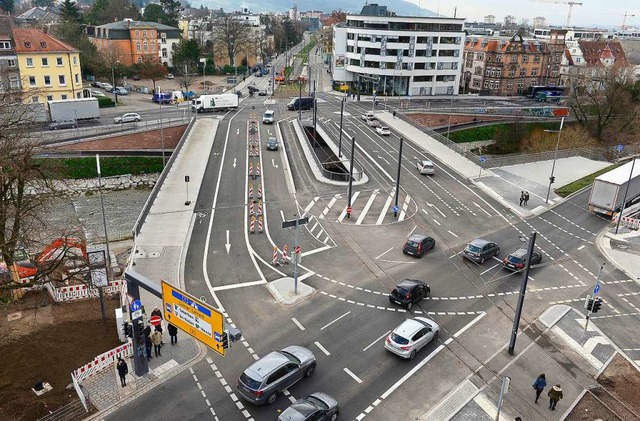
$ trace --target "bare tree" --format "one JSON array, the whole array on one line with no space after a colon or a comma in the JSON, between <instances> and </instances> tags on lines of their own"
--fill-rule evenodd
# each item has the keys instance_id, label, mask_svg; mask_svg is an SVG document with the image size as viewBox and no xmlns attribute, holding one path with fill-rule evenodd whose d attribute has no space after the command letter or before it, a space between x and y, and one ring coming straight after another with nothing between
<instances>
[{"instance_id":1,"label":"bare tree","mask_svg":"<svg viewBox=\"0 0 640 421\"><path fill-rule=\"evenodd\" d=\"M251 36L252 32L248 30L247 26L233 14L227 14L215 20L212 35L214 45L220 46L216 49L226 51L229 59L229 65L234 67L234 57L239 52L244 51L254 41Z\"/></svg>"},{"instance_id":2,"label":"bare tree","mask_svg":"<svg viewBox=\"0 0 640 421\"><path fill-rule=\"evenodd\" d=\"M593 137L605 143L609 133L617 133L632 132L638 127L638 105L633 103L631 91L632 86L631 69L626 66L614 66L598 71L594 74L583 74L571 77L568 84L570 91L567 102L571 108L576 119ZM613 137L610 141L617 142Z\"/></svg>"}]
</instances>

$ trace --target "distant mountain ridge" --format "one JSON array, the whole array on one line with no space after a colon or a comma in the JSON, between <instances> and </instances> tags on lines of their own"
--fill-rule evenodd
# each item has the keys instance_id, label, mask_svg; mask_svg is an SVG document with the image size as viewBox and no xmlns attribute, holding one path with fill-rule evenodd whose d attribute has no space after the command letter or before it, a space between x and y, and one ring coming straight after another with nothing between
<instances>
[{"instance_id":1,"label":"distant mountain ridge","mask_svg":"<svg viewBox=\"0 0 640 421\"><path fill-rule=\"evenodd\" d=\"M353 2L345 0L326 0L319 2L316 0L272 0L267 3L263 2L259 2L232 0L200 0L191 2L191 7L200 7L200 3L210 9L217 9L222 8L226 11L240 10L243 7L248 8L251 13L273 12L284 12L292 8L296 4L298 11L321 10L327 14L335 10L340 10L347 13L355 14L359 14L365 2ZM383 2L376 2L380 5L386 5L389 10L400 16L436 16L436 13L430 10L422 8L410 2L401 0L397 0L390 4L386 4ZM374 1L368 4L377 3Z\"/></svg>"}]
</instances>

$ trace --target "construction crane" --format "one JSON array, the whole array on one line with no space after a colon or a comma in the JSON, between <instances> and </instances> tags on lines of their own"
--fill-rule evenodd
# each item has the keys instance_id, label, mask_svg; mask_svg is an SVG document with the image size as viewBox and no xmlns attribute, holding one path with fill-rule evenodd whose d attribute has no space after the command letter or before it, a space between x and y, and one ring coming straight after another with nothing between
<instances>
[{"instance_id":1,"label":"construction crane","mask_svg":"<svg viewBox=\"0 0 640 421\"><path fill-rule=\"evenodd\" d=\"M579 2L568 1L556 0L530 0L532 1L546 3L565 4L569 6L569 8L566 23L566 27L569 27L571 17L572 13L572 9L574 5L583 5L583 3Z\"/></svg>"},{"instance_id":2,"label":"construction crane","mask_svg":"<svg viewBox=\"0 0 640 421\"><path fill-rule=\"evenodd\" d=\"M623 18L622 24L620 28L623 30L623 31L627 29L626 22L627 18L630 17L634 17L637 15L634 13L626 12L623 14L609 13L605 13L603 14L618 16L622 16Z\"/></svg>"}]
</instances>

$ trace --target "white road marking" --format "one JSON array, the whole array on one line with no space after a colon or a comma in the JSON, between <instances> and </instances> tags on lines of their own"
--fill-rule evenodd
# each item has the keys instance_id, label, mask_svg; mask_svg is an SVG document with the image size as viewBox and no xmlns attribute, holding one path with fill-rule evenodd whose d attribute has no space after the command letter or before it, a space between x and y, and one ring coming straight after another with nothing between
<instances>
[{"instance_id":1,"label":"white road marking","mask_svg":"<svg viewBox=\"0 0 640 421\"><path fill-rule=\"evenodd\" d=\"M313 233L313 232L319 224L319 222L316 222L309 231L312 235Z\"/></svg>"},{"instance_id":2,"label":"white road marking","mask_svg":"<svg viewBox=\"0 0 640 421\"><path fill-rule=\"evenodd\" d=\"M233 165L234 169L236 167L237 163L236 162L236 158L234 158Z\"/></svg>"},{"instance_id":3,"label":"white road marking","mask_svg":"<svg viewBox=\"0 0 640 421\"><path fill-rule=\"evenodd\" d=\"M438 207L434 205L427 202L427 204L428 206L433 208L437 210L442 216L442 217L446 218L446 215L441 211L440 211Z\"/></svg>"},{"instance_id":4,"label":"white road marking","mask_svg":"<svg viewBox=\"0 0 640 421\"><path fill-rule=\"evenodd\" d=\"M347 206L346 208L346 205L338 218L339 223L340 222L342 222L346 215ZM356 191L353 195L351 199L351 206L352 204L352 207L355 202L360 193L360 191Z\"/></svg>"},{"instance_id":5,"label":"white road marking","mask_svg":"<svg viewBox=\"0 0 640 421\"><path fill-rule=\"evenodd\" d=\"M329 351L325 348L318 342L317 341L313 343L327 356L331 355Z\"/></svg>"},{"instance_id":6,"label":"white road marking","mask_svg":"<svg viewBox=\"0 0 640 421\"><path fill-rule=\"evenodd\" d=\"M377 194L373 193L372 193L369 198L361 212L355 224L360 226L365 217L373 202L377 196Z\"/></svg>"},{"instance_id":7,"label":"white road marking","mask_svg":"<svg viewBox=\"0 0 640 421\"><path fill-rule=\"evenodd\" d=\"M325 208L324 209L322 213L318 218L320 219L324 219L324 218L335 203L337 201L337 197L335 195L329 202Z\"/></svg>"},{"instance_id":8,"label":"white road marking","mask_svg":"<svg viewBox=\"0 0 640 421\"><path fill-rule=\"evenodd\" d=\"M576 249L579 251L582 250L585 246L584 244L582 245Z\"/></svg>"},{"instance_id":9,"label":"white road marking","mask_svg":"<svg viewBox=\"0 0 640 421\"><path fill-rule=\"evenodd\" d=\"M370 344L361 351L365 352L366 351L374 345L381 339L386 337L387 336L391 333L391 330L389 330L381 336L376 339Z\"/></svg>"},{"instance_id":10,"label":"white road marking","mask_svg":"<svg viewBox=\"0 0 640 421\"><path fill-rule=\"evenodd\" d=\"M301 331L305 331L305 329L303 325L295 318L292 318L292 320Z\"/></svg>"},{"instance_id":11,"label":"white road marking","mask_svg":"<svg viewBox=\"0 0 640 421\"><path fill-rule=\"evenodd\" d=\"M346 367L342 369L358 383L361 384L363 381L347 368Z\"/></svg>"},{"instance_id":12,"label":"white road marking","mask_svg":"<svg viewBox=\"0 0 640 421\"><path fill-rule=\"evenodd\" d=\"M429 215L429 213L424 209L420 209L427 215Z\"/></svg>"},{"instance_id":13,"label":"white road marking","mask_svg":"<svg viewBox=\"0 0 640 421\"><path fill-rule=\"evenodd\" d=\"M306 273L298 278L299 281L302 281L316 274L314 273L316 272L310 271Z\"/></svg>"},{"instance_id":14,"label":"white road marking","mask_svg":"<svg viewBox=\"0 0 640 421\"><path fill-rule=\"evenodd\" d=\"M324 326L319 330L323 330L331 325L335 323L344 317L351 313L351 311L349 311L335 319Z\"/></svg>"},{"instance_id":15,"label":"white road marking","mask_svg":"<svg viewBox=\"0 0 640 421\"><path fill-rule=\"evenodd\" d=\"M398 221L403 221L406 215L406 211L408 208L410 199L410 195L407 194L405 197L404 203L402 207L402 209L399 216Z\"/></svg>"},{"instance_id":16,"label":"white road marking","mask_svg":"<svg viewBox=\"0 0 640 421\"><path fill-rule=\"evenodd\" d=\"M261 285L263 285L268 282L265 280L260 280L258 281L253 281L236 284L227 285L215 287L210 287L210 291L214 292L217 291L228 290L247 287Z\"/></svg>"},{"instance_id":17,"label":"white road marking","mask_svg":"<svg viewBox=\"0 0 640 421\"><path fill-rule=\"evenodd\" d=\"M303 257L309 255L310 255L327 250L332 248L332 247L327 245L316 249L311 250L306 252L302 252L301 254Z\"/></svg>"},{"instance_id":18,"label":"white road marking","mask_svg":"<svg viewBox=\"0 0 640 421\"><path fill-rule=\"evenodd\" d=\"M314 198L304 209L304 213L310 212L309 211L316 203L319 199L321 197L314 197Z\"/></svg>"},{"instance_id":19,"label":"white road marking","mask_svg":"<svg viewBox=\"0 0 640 421\"><path fill-rule=\"evenodd\" d=\"M493 269L499 265L497 264L484 271L479 274L482 275L492 270Z\"/></svg>"},{"instance_id":20,"label":"white road marking","mask_svg":"<svg viewBox=\"0 0 640 421\"><path fill-rule=\"evenodd\" d=\"M387 198L379 216L376 222L377 225L381 225L387 213L394 195L390 194Z\"/></svg>"},{"instance_id":21,"label":"white road marking","mask_svg":"<svg viewBox=\"0 0 640 421\"><path fill-rule=\"evenodd\" d=\"M374 258L376 259L373 260L376 260L383 256L393 249L395 247L392 247L390 248L381 254Z\"/></svg>"},{"instance_id":22,"label":"white road marking","mask_svg":"<svg viewBox=\"0 0 640 421\"><path fill-rule=\"evenodd\" d=\"M455 237L458 238L459 236L454 233L453 232L449 230L448 232Z\"/></svg>"},{"instance_id":23,"label":"white road marking","mask_svg":"<svg viewBox=\"0 0 640 421\"><path fill-rule=\"evenodd\" d=\"M283 210L280 210L280 212L281 218L283 222L286 220L284 215Z\"/></svg>"},{"instance_id":24,"label":"white road marking","mask_svg":"<svg viewBox=\"0 0 640 421\"><path fill-rule=\"evenodd\" d=\"M442 224L440 223L435 219L433 219L434 223L435 223L440 226Z\"/></svg>"},{"instance_id":25,"label":"white road marking","mask_svg":"<svg viewBox=\"0 0 640 421\"><path fill-rule=\"evenodd\" d=\"M473 202L474 205L484 212L489 216L493 216L491 214L484 209L478 204L475 202Z\"/></svg>"}]
</instances>

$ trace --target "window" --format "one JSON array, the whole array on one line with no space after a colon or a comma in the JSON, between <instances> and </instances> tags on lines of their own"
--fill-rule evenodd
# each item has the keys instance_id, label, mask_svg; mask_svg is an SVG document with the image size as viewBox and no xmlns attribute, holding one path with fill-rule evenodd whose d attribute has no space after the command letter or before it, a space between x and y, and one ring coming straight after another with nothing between
<instances>
[{"instance_id":1,"label":"window","mask_svg":"<svg viewBox=\"0 0 640 421\"><path fill-rule=\"evenodd\" d=\"M515 69L510 69L509 72L509 76L510 78L514 78L515 76Z\"/></svg>"},{"instance_id":2,"label":"window","mask_svg":"<svg viewBox=\"0 0 640 421\"><path fill-rule=\"evenodd\" d=\"M26 58L26 66L29 67L34 67L33 63L33 59L31 58Z\"/></svg>"},{"instance_id":3,"label":"window","mask_svg":"<svg viewBox=\"0 0 640 421\"><path fill-rule=\"evenodd\" d=\"M49 95L45 98L47 98L47 101L51 101L53 100L53 96L51 95Z\"/></svg>"},{"instance_id":4,"label":"window","mask_svg":"<svg viewBox=\"0 0 640 421\"><path fill-rule=\"evenodd\" d=\"M37 96L33 96L31 99L32 104L33 103L37 103L39 102L39 98Z\"/></svg>"},{"instance_id":5,"label":"window","mask_svg":"<svg viewBox=\"0 0 640 421\"><path fill-rule=\"evenodd\" d=\"M76 94L76 98L80 99L81 97L82 99L81 93L79 92L77 93Z\"/></svg>"},{"instance_id":6,"label":"window","mask_svg":"<svg viewBox=\"0 0 640 421\"><path fill-rule=\"evenodd\" d=\"M64 100L68 99L68 96L66 94L62 94L61 97L62 100Z\"/></svg>"},{"instance_id":7,"label":"window","mask_svg":"<svg viewBox=\"0 0 640 421\"><path fill-rule=\"evenodd\" d=\"M37 86L36 80L35 76L29 76L29 83L30 87L34 87Z\"/></svg>"},{"instance_id":8,"label":"window","mask_svg":"<svg viewBox=\"0 0 640 421\"><path fill-rule=\"evenodd\" d=\"M25 41L24 44L25 48L31 48L31 42L29 41Z\"/></svg>"},{"instance_id":9,"label":"window","mask_svg":"<svg viewBox=\"0 0 640 421\"><path fill-rule=\"evenodd\" d=\"M482 67L478 66L476 66L474 72L475 75L482 75Z\"/></svg>"},{"instance_id":10,"label":"window","mask_svg":"<svg viewBox=\"0 0 640 421\"><path fill-rule=\"evenodd\" d=\"M540 56L534 56L534 60L532 60L536 63L539 63L541 60Z\"/></svg>"},{"instance_id":11,"label":"window","mask_svg":"<svg viewBox=\"0 0 640 421\"><path fill-rule=\"evenodd\" d=\"M490 71L491 71L488 67L485 71L485 76L490 76Z\"/></svg>"},{"instance_id":12,"label":"window","mask_svg":"<svg viewBox=\"0 0 640 421\"><path fill-rule=\"evenodd\" d=\"M140 38L140 31L138 30L136 30L136 38Z\"/></svg>"},{"instance_id":13,"label":"window","mask_svg":"<svg viewBox=\"0 0 640 421\"><path fill-rule=\"evenodd\" d=\"M15 89L19 89L20 87L19 80L17 76L10 76L9 78L10 88Z\"/></svg>"},{"instance_id":14,"label":"window","mask_svg":"<svg viewBox=\"0 0 640 421\"><path fill-rule=\"evenodd\" d=\"M167 48L162 48L162 58L168 58L167 52Z\"/></svg>"},{"instance_id":15,"label":"window","mask_svg":"<svg viewBox=\"0 0 640 421\"><path fill-rule=\"evenodd\" d=\"M11 49L11 45L9 41L0 41L0 49Z\"/></svg>"},{"instance_id":16,"label":"window","mask_svg":"<svg viewBox=\"0 0 640 421\"><path fill-rule=\"evenodd\" d=\"M167 40L166 42L166 33L162 33L161 36L161 42L162 44L166 44Z\"/></svg>"},{"instance_id":17,"label":"window","mask_svg":"<svg viewBox=\"0 0 640 421\"><path fill-rule=\"evenodd\" d=\"M484 82L484 87L485 89L489 89L489 82L487 81Z\"/></svg>"},{"instance_id":18,"label":"window","mask_svg":"<svg viewBox=\"0 0 640 421\"><path fill-rule=\"evenodd\" d=\"M59 66L63 66L63 61L62 57L57 57L56 60L56 65Z\"/></svg>"},{"instance_id":19,"label":"window","mask_svg":"<svg viewBox=\"0 0 640 421\"><path fill-rule=\"evenodd\" d=\"M494 88L496 89L500 89L500 83L499 81L495 81L494 84Z\"/></svg>"},{"instance_id":20,"label":"window","mask_svg":"<svg viewBox=\"0 0 640 421\"><path fill-rule=\"evenodd\" d=\"M141 43L138 41L136 41L136 51L141 51Z\"/></svg>"},{"instance_id":21,"label":"window","mask_svg":"<svg viewBox=\"0 0 640 421\"><path fill-rule=\"evenodd\" d=\"M526 77L526 68L521 68L520 71L520 77Z\"/></svg>"},{"instance_id":22,"label":"window","mask_svg":"<svg viewBox=\"0 0 640 421\"><path fill-rule=\"evenodd\" d=\"M482 53L475 53L477 54L476 57L477 60L482 61L484 60L484 54Z\"/></svg>"},{"instance_id":23,"label":"window","mask_svg":"<svg viewBox=\"0 0 640 421\"><path fill-rule=\"evenodd\" d=\"M77 58L78 57L74 56L72 62L73 60L73 65L76 66L77 64Z\"/></svg>"},{"instance_id":24,"label":"window","mask_svg":"<svg viewBox=\"0 0 640 421\"><path fill-rule=\"evenodd\" d=\"M59 85L64 86L66 85L66 82L65 75L60 75L58 76L59 80Z\"/></svg>"},{"instance_id":25,"label":"window","mask_svg":"<svg viewBox=\"0 0 640 421\"><path fill-rule=\"evenodd\" d=\"M512 55L511 58L511 62L513 63L517 63L518 61L518 56L516 55Z\"/></svg>"},{"instance_id":26,"label":"window","mask_svg":"<svg viewBox=\"0 0 640 421\"><path fill-rule=\"evenodd\" d=\"M14 59L8 59L7 62L8 67L16 67L16 60Z\"/></svg>"},{"instance_id":27,"label":"window","mask_svg":"<svg viewBox=\"0 0 640 421\"><path fill-rule=\"evenodd\" d=\"M155 42L153 39L151 42L151 51L154 51L155 49Z\"/></svg>"},{"instance_id":28,"label":"window","mask_svg":"<svg viewBox=\"0 0 640 421\"><path fill-rule=\"evenodd\" d=\"M48 58L45 57L41 59L42 65L44 67L48 67Z\"/></svg>"},{"instance_id":29,"label":"window","mask_svg":"<svg viewBox=\"0 0 640 421\"><path fill-rule=\"evenodd\" d=\"M40 44L41 48L47 48L47 42L45 41L41 41Z\"/></svg>"},{"instance_id":30,"label":"window","mask_svg":"<svg viewBox=\"0 0 640 421\"><path fill-rule=\"evenodd\" d=\"M538 74L538 69L532 69L531 72L531 76L537 76Z\"/></svg>"},{"instance_id":31,"label":"window","mask_svg":"<svg viewBox=\"0 0 640 421\"><path fill-rule=\"evenodd\" d=\"M513 88L513 83L514 82L510 81L508 82L507 83L507 89L512 90Z\"/></svg>"},{"instance_id":32,"label":"window","mask_svg":"<svg viewBox=\"0 0 640 421\"><path fill-rule=\"evenodd\" d=\"M142 57L138 57L137 61L139 64L143 62L143 58Z\"/></svg>"},{"instance_id":33,"label":"window","mask_svg":"<svg viewBox=\"0 0 640 421\"><path fill-rule=\"evenodd\" d=\"M148 44L147 40L144 40L143 43L143 49L144 51L148 51Z\"/></svg>"},{"instance_id":34,"label":"window","mask_svg":"<svg viewBox=\"0 0 640 421\"><path fill-rule=\"evenodd\" d=\"M529 58L528 55L524 54L526 55L523 55L523 63L527 63L529 62Z\"/></svg>"},{"instance_id":35,"label":"window","mask_svg":"<svg viewBox=\"0 0 640 421\"><path fill-rule=\"evenodd\" d=\"M496 62L501 63L502 61L502 54L497 54L496 58Z\"/></svg>"},{"instance_id":36,"label":"window","mask_svg":"<svg viewBox=\"0 0 640 421\"><path fill-rule=\"evenodd\" d=\"M523 89L524 87L524 81L519 81L518 84L518 89Z\"/></svg>"},{"instance_id":37,"label":"window","mask_svg":"<svg viewBox=\"0 0 640 421\"><path fill-rule=\"evenodd\" d=\"M145 29L143 32L143 38L147 38L147 32Z\"/></svg>"},{"instance_id":38,"label":"window","mask_svg":"<svg viewBox=\"0 0 640 421\"><path fill-rule=\"evenodd\" d=\"M78 73L77 73L73 76L75 76L75 83L80 83L80 78Z\"/></svg>"},{"instance_id":39,"label":"window","mask_svg":"<svg viewBox=\"0 0 640 421\"><path fill-rule=\"evenodd\" d=\"M414 76L413 81L416 82L429 82L433 81L433 76Z\"/></svg>"},{"instance_id":40,"label":"window","mask_svg":"<svg viewBox=\"0 0 640 421\"><path fill-rule=\"evenodd\" d=\"M44 76L44 82L46 86L51 86L51 80L50 76Z\"/></svg>"}]
</instances>

